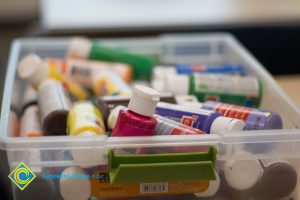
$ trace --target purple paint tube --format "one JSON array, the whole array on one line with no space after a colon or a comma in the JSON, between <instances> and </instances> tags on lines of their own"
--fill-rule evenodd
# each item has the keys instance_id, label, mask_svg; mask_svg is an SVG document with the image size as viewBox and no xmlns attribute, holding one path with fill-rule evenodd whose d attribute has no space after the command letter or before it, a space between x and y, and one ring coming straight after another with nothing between
<instances>
[{"instance_id":1,"label":"purple paint tube","mask_svg":"<svg viewBox=\"0 0 300 200\"><path fill-rule=\"evenodd\" d=\"M217 134L223 131L236 131L243 130L245 125L243 121L230 118L221 116L218 112L201 109L191 109L187 107L174 104L159 102L156 108L155 113L162 116L192 127L199 129L205 132L213 134Z\"/></svg>"},{"instance_id":2,"label":"purple paint tube","mask_svg":"<svg viewBox=\"0 0 300 200\"><path fill-rule=\"evenodd\" d=\"M265 110L262 110L234 105L230 104L217 102L213 101L208 101L204 103L185 103L182 105L192 108L201 108L203 109L215 111L219 113L223 116L225 117L229 117L242 120L246 123L246 125L245 129L248 130L254 130L277 129L281 129L282 127L282 120L279 114L278 113Z\"/></svg>"}]
</instances>

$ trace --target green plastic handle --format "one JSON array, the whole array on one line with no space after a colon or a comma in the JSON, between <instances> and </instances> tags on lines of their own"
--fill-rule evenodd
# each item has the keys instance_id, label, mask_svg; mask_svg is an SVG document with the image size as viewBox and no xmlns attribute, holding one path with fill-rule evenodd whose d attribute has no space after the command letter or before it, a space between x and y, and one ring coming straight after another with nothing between
<instances>
[{"instance_id":1,"label":"green plastic handle","mask_svg":"<svg viewBox=\"0 0 300 200\"><path fill-rule=\"evenodd\" d=\"M212 145L208 152L184 153L156 154L147 154L125 155L115 155L113 150L109 150L109 168L110 182L113 184L145 183L150 182L186 181L191 180L215 180L215 169L214 171L217 150Z\"/></svg>"}]
</instances>

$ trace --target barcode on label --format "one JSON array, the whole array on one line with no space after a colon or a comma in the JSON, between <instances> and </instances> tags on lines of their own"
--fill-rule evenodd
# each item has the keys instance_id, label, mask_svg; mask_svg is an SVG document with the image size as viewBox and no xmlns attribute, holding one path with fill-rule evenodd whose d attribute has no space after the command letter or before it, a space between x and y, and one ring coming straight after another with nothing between
<instances>
[{"instance_id":1,"label":"barcode on label","mask_svg":"<svg viewBox=\"0 0 300 200\"><path fill-rule=\"evenodd\" d=\"M166 182L163 182L159 183L141 183L140 186L140 193L164 193L168 192L168 183Z\"/></svg>"},{"instance_id":2,"label":"barcode on label","mask_svg":"<svg viewBox=\"0 0 300 200\"><path fill-rule=\"evenodd\" d=\"M79 67L75 65L75 67L74 65L71 71L71 74L74 75L79 75L87 77L90 77L91 75L91 70L88 68L85 69L81 67Z\"/></svg>"}]
</instances>

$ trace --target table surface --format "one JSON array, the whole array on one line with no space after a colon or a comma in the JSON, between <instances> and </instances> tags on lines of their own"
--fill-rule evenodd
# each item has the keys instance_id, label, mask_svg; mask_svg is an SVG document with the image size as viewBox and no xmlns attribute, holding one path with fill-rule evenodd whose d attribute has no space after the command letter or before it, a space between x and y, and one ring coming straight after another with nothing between
<instances>
[{"instance_id":1,"label":"table surface","mask_svg":"<svg viewBox=\"0 0 300 200\"><path fill-rule=\"evenodd\" d=\"M286 93L293 99L295 103L297 103L300 108L300 75L281 75L279 76L275 76L275 78L276 80Z\"/></svg>"}]
</instances>

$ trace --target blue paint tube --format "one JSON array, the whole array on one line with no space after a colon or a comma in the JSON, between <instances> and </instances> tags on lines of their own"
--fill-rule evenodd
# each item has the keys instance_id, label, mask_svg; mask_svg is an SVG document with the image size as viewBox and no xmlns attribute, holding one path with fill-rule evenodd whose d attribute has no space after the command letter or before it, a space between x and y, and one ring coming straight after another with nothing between
<instances>
[{"instance_id":1,"label":"blue paint tube","mask_svg":"<svg viewBox=\"0 0 300 200\"><path fill-rule=\"evenodd\" d=\"M207 133L216 134L220 133L223 131L235 131L244 130L245 124L243 121L226 117L221 116L218 112L201 109L190 109L190 108L174 104L159 102L156 108L155 113L164 117L174 120L186 125L192 127L199 129Z\"/></svg>"},{"instance_id":2,"label":"blue paint tube","mask_svg":"<svg viewBox=\"0 0 300 200\"><path fill-rule=\"evenodd\" d=\"M176 70L178 74L183 74L202 73L210 73L227 74L234 75L232 74L242 75L246 74L246 72L244 68L242 66L234 64L216 65L209 65L211 66L204 65L186 64L177 64L176 66Z\"/></svg>"}]
</instances>

